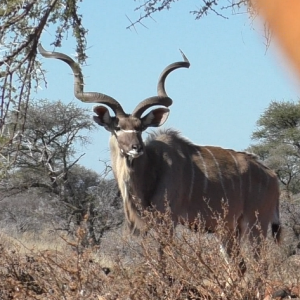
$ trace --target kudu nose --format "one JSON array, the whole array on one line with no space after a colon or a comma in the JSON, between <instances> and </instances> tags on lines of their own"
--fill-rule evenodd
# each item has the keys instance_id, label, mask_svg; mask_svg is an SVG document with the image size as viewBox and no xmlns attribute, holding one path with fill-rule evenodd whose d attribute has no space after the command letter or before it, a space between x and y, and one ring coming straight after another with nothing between
<instances>
[{"instance_id":1,"label":"kudu nose","mask_svg":"<svg viewBox=\"0 0 300 300\"><path fill-rule=\"evenodd\" d=\"M142 150L142 146L139 144L133 144L132 146L132 150L136 150L134 151L139 152Z\"/></svg>"}]
</instances>

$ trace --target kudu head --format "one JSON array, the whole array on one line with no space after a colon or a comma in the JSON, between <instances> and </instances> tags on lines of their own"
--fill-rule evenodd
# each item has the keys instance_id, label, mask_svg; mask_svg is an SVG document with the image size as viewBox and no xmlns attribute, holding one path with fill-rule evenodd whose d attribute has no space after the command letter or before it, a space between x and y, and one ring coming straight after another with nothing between
<instances>
[{"instance_id":1,"label":"kudu head","mask_svg":"<svg viewBox=\"0 0 300 300\"><path fill-rule=\"evenodd\" d=\"M93 92L84 92L84 87L83 76L79 65L71 58L63 53L46 51L40 44L37 49L44 57L60 59L70 66L74 75L74 91L75 97L84 102L91 103L101 103L112 109L115 115L111 116L107 107L101 105L94 107L95 116L93 117L95 122L103 127L114 135L117 141L121 154L131 158L135 158L143 154L144 146L141 135L143 131L149 127L159 127L167 120L169 113L168 107L172 104L172 100L168 96L165 90L165 80L169 73L178 68L184 67L187 68L191 65L188 60L181 51L184 61L171 64L164 69L159 78L157 89L157 96L150 97L140 102L131 114L125 113L120 103L110 96L101 93ZM162 108L157 108L150 111L144 116L141 115L149 108L156 105L165 106Z\"/></svg>"}]
</instances>

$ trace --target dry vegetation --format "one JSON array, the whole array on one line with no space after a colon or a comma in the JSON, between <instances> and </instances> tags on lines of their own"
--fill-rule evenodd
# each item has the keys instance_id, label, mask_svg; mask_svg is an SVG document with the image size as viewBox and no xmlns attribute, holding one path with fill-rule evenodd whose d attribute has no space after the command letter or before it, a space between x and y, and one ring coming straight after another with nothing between
<instances>
[{"instance_id":1,"label":"dry vegetation","mask_svg":"<svg viewBox=\"0 0 300 300\"><path fill-rule=\"evenodd\" d=\"M241 255L244 259L247 267L246 277L240 276L238 265L241 260L240 255L231 261L221 253L219 241L225 233L222 218L219 219L219 228L217 234L207 234L202 229L195 233L182 226L177 227L174 233L168 214L159 216L160 224L147 214L149 229L147 235L140 237L131 237L120 231L110 232L104 238L100 246L83 248L81 242L87 234L84 223L78 228L76 240L65 236L52 236L52 240L44 234L43 239L33 241L28 235L17 240L1 233L0 264L0 299L93 299L102 300L125 299L272 299L294 298L300 297L300 260L298 255L289 256L290 250L284 239L281 246L276 246L272 240L263 241L261 248L261 256L258 261L254 259L256 249L255 245L243 244Z\"/></svg>"}]
</instances>

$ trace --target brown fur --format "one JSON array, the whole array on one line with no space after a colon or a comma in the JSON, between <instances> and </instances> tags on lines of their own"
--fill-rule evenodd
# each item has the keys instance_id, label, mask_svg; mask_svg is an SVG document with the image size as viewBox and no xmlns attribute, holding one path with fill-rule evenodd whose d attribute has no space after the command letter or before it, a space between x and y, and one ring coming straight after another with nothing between
<instances>
[{"instance_id":1,"label":"brown fur","mask_svg":"<svg viewBox=\"0 0 300 300\"><path fill-rule=\"evenodd\" d=\"M143 223L136 208L137 200L141 203L143 208L153 206L160 211L164 211L165 207L164 199L168 200L171 209L174 223L183 220L192 224L200 213L206 223L206 227L212 231L217 224L212 212L222 212L222 199L228 204L228 213L225 220L232 231L238 230L241 236L251 229L254 236L258 237L259 233L254 225L259 221L264 237L267 233L268 226L271 222L274 228L278 225L275 238L279 239L279 191L277 178L274 172L259 162L254 155L244 152L237 152L232 150L209 146L197 146L183 138L174 129L151 134L145 143L144 154L134 159L129 167L125 157L120 154L116 138L113 134L110 141L113 167L114 173L124 200L125 215L131 229L143 229Z\"/></svg>"},{"instance_id":2,"label":"brown fur","mask_svg":"<svg viewBox=\"0 0 300 300\"><path fill-rule=\"evenodd\" d=\"M169 130L151 135L145 145L142 140L142 132L149 127L159 127L167 120L169 113L169 107L172 103L165 90L165 81L167 76L177 68L189 68L190 64L183 53L183 61L171 64L164 69L159 78L157 87L158 95L144 100L137 105L132 114L126 114L119 102L111 97L101 93L83 91L83 77L80 67L67 55L57 52L48 52L39 44L38 49L44 57L59 59L70 65L74 75L74 92L76 97L84 102L99 103L109 106L113 111L115 115L111 117L107 107L100 105L94 108L95 113L94 120L111 133L110 145L113 171L123 197L126 219L132 231L144 229L144 224L137 209L137 203L140 203L143 209L154 206L159 211L165 211L165 201L169 204L175 224L183 220L190 224L194 224L200 214L208 230L214 231L216 224L213 212L222 213L223 209L223 202L228 203L228 213L225 220L229 230L240 237L251 231L250 237L260 238L260 233L255 225L259 221L262 232L266 237L268 227L271 222L273 235L279 240L280 233L279 210L279 192L278 183L275 173L259 162L255 156L248 153L208 146L197 146L183 138L175 130ZM153 110L144 115L145 110L155 105L164 106ZM226 243L228 253L232 252L230 241Z\"/></svg>"}]
</instances>

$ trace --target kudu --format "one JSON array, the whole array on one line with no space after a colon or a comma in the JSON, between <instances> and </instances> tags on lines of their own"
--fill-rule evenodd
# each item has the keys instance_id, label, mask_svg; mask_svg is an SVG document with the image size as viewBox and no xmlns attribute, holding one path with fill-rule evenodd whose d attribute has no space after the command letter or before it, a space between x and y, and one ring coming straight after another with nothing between
<instances>
[{"instance_id":1,"label":"kudu","mask_svg":"<svg viewBox=\"0 0 300 300\"><path fill-rule=\"evenodd\" d=\"M158 127L165 123L169 114L169 107L172 103L165 90L165 81L168 74L178 68L188 68L190 64L183 54L184 61L171 64L164 69L158 81L158 95L146 99L139 103L131 114L125 113L121 105L113 98L104 94L95 92L84 92L83 76L79 65L66 55L58 52L47 52L39 45L39 51L44 57L60 59L70 66L74 74L74 88L75 96L81 101L91 103L102 103L112 109L115 116L111 116L107 108L103 106L96 106L94 110L95 114L94 121L111 133L110 140L111 161L114 175L118 183L124 203L125 216L131 230L143 229L144 223L137 209L138 202L143 209L154 207L159 211L165 211L165 202L169 205L174 223L182 222L193 225L200 215L208 230L213 231L216 226L215 212L222 213L224 202L228 208L225 220L230 237L235 236L239 239L251 231L250 238L258 238L267 235L268 226L271 222L273 236L279 241L280 232L279 209L279 190L277 178L274 172L258 161L255 155L223 148L210 146L198 146L182 137L177 131L171 129L152 134L144 144L141 133L149 127ZM231 256L232 246L231 238L225 244L227 252ZM158 104L163 107L154 109L142 116L147 109ZM260 224L260 229L255 225Z\"/></svg>"}]
</instances>

